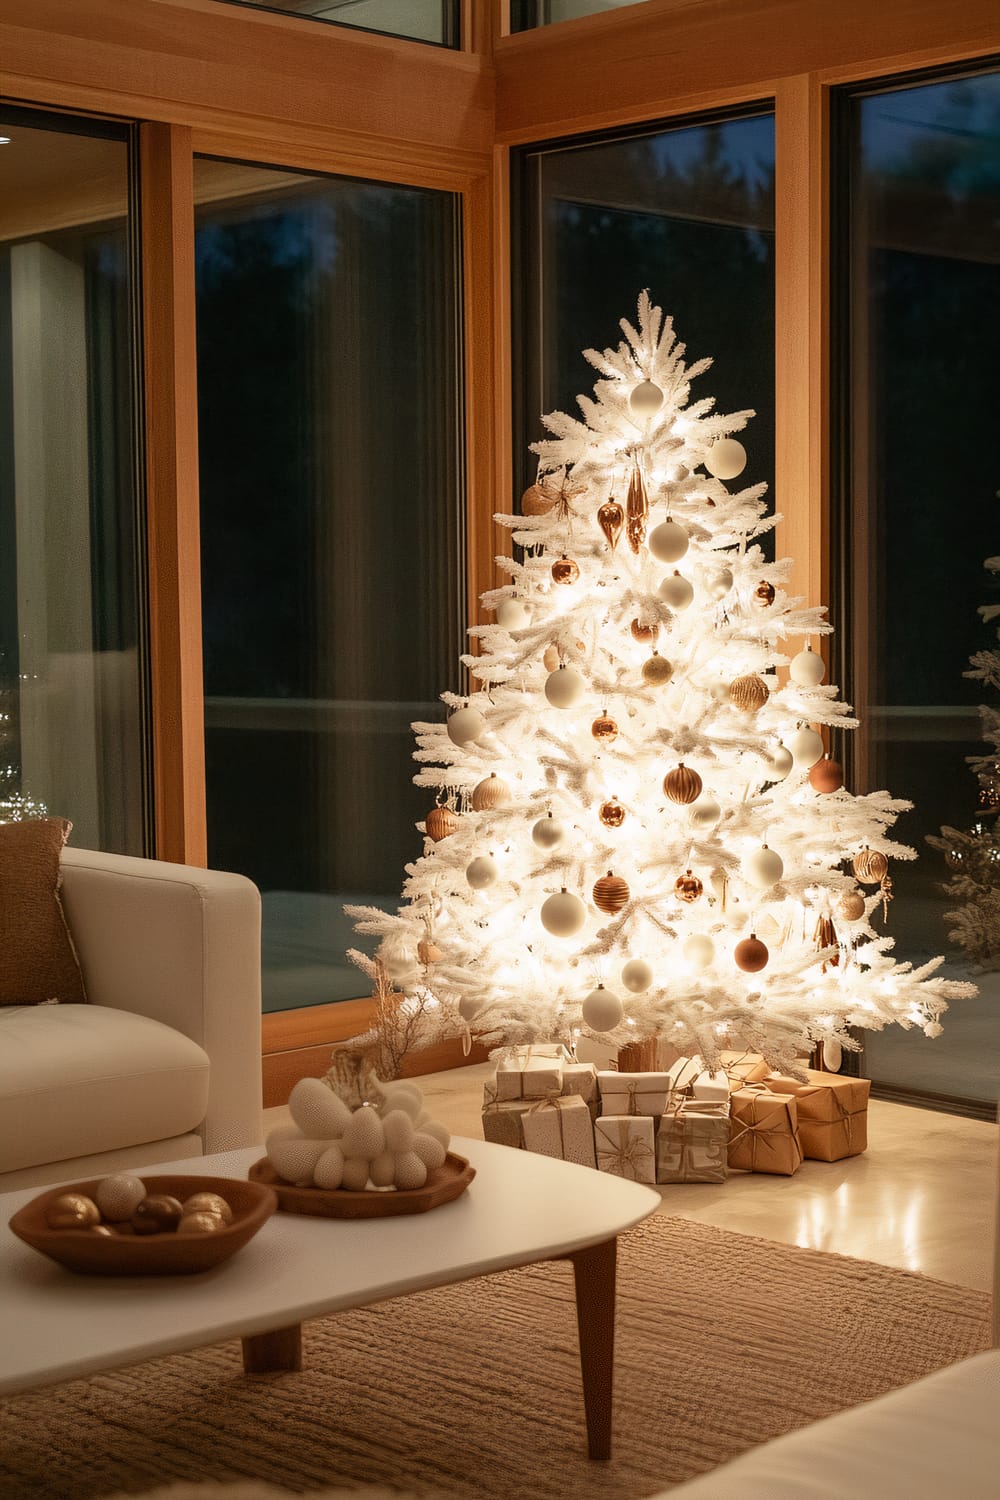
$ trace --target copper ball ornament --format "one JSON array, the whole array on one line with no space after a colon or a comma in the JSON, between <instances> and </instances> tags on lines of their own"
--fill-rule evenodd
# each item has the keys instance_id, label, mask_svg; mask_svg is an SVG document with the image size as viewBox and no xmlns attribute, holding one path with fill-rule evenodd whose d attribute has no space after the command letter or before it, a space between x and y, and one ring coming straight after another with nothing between
<instances>
[{"instance_id":1,"label":"copper ball ornament","mask_svg":"<svg viewBox=\"0 0 1000 1500\"><path fill-rule=\"evenodd\" d=\"M888 870L888 861L882 853L866 846L853 859L853 868L856 878L864 884L877 885L884 879Z\"/></svg>"},{"instance_id":2,"label":"copper ball ornament","mask_svg":"<svg viewBox=\"0 0 1000 1500\"><path fill-rule=\"evenodd\" d=\"M756 605L761 608L769 608L775 601L775 587L769 582L763 579L757 586L754 592L753 598Z\"/></svg>"},{"instance_id":3,"label":"copper ball ornament","mask_svg":"<svg viewBox=\"0 0 1000 1500\"><path fill-rule=\"evenodd\" d=\"M505 804L510 800L510 791L506 783L498 777L494 772L489 777L478 783L474 789L472 796L472 806L475 811L489 811Z\"/></svg>"},{"instance_id":4,"label":"copper ball ornament","mask_svg":"<svg viewBox=\"0 0 1000 1500\"><path fill-rule=\"evenodd\" d=\"M848 921L860 920L865 914L866 905L864 896L860 892L854 891L848 891L839 899L838 910L841 917Z\"/></svg>"},{"instance_id":5,"label":"copper ball ornament","mask_svg":"<svg viewBox=\"0 0 1000 1500\"><path fill-rule=\"evenodd\" d=\"M612 871L608 871L607 875L598 879L593 888L592 895L595 906L604 913L614 915L626 905L630 896L630 890L626 881L622 878L614 875Z\"/></svg>"},{"instance_id":6,"label":"copper ball ornament","mask_svg":"<svg viewBox=\"0 0 1000 1500\"><path fill-rule=\"evenodd\" d=\"M86 1229L100 1223L101 1213L96 1203L89 1197L83 1194L70 1192L59 1196L48 1205L45 1211L46 1226L52 1229Z\"/></svg>"},{"instance_id":7,"label":"copper ball ornament","mask_svg":"<svg viewBox=\"0 0 1000 1500\"><path fill-rule=\"evenodd\" d=\"M426 835L436 843L455 832L459 827L461 820L460 816L450 806L436 806L428 812L425 821Z\"/></svg>"},{"instance_id":8,"label":"copper ball ornament","mask_svg":"<svg viewBox=\"0 0 1000 1500\"><path fill-rule=\"evenodd\" d=\"M138 1204L131 1217L131 1226L137 1235L148 1235L175 1231L183 1213L182 1203L170 1195L154 1195L144 1199Z\"/></svg>"},{"instance_id":9,"label":"copper ball ornament","mask_svg":"<svg viewBox=\"0 0 1000 1500\"><path fill-rule=\"evenodd\" d=\"M564 555L551 564L551 575L555 583L562 585L570 585L576 582L580 575L579 565L572 559Z\"/></svg>"},{"instance_id":10,"label":"copper ball ornament","mask_svg":"<svg viewBox=\"0 0 1000 1500\"><path fill-rule=\"evenodd\" d=\"M703 784L702 779L698 773L682 763L666 774L663 780L663 790L668 799L678 805L688 805L695 802L702 790Z\"/></svg>"},{"instance_id":11,"label":"copper ball ornament","mask_svg":"<svg viewBox=\"0 0 1000 1500\"><path fill-rule=\"evenodd\" d=\"M808 779L813 788L819 793L828 794L836 791L844 786L844 778L842 766L838 762L831 760L828 756L816 762L809 770Z\"/></svg>"},{"instance_id":12,"label":"copper ball ornament","mask_svg":"<svg viewBox=\"0 0 1000 1500\"><path fill-rule=\"evenodd\" d=\"M637 643L646 644L653 642L657 638L659 631L659 623L655 621L649 624L641 623L638 618L634 618L630 625L630 634Z\"/></svg>"},{"instance_id":13,"label":"copper ball ornament","mask_svg":"<svg viewBox=\"0 0 1000 1500\"><path fill-rule=\"evenodd\" d=\"M419 962L425 966L438 962L442 956L442 950L430 939L421 939L417 946L417 955Z\"/></svg>"},{"instance_id":14,"label":"copper ball ornament","mask_svg":"<svg viewBox=\"0 0 1000 1500\"><path fill-rule=\"evenodd\" d=\"M622 507L616 500L610 499L598 509L596 518L599 526L613 553L624 525L625 515Z\"/></svg>"},{"instance_id":15,"label":"copper ball ornament","mask_svg":"<svg viewBox=\"0 0 1000 1500\"><path fill-rule=\"evenodd\" d=\"M669 682L673 674L673 665L666 659L655 652L642 664L641 675L646 683L653 686L662 686Z\"/></svg>"},{"instance_id":16,"label":"copper ball ornament","mask_svg":"<svg viewBox=\"0 0 1000 1500\"><path fill-rule=\"evenodd\" d=\"M699 899L703 892L703 882L688 869L685 873L677 878L674 888L676 896L682 901L689 904L693 903Z\"/></svg>"},{"instance_id":17,"label":"copper ball ornament","mask_svg":"<svg viewBox=\"0 0 1000 1500\"><path fill-rule=\"evenodd\" d=\"M547 514L554 507L558 500L558 493L543 482L539 481L527 488L522 494L520 508L522 515L535 516Z\"/></svg>"},{"instance_id":18,"label":"copper ball ornament","mask_svg":"<svg viewBox=\"0 0 1000 1500\"><path fill-rule=\"evenodd\" d=\"M757 938L755 934L751 934L748 938L741 940L734 949L734 959L739 969L747 973L755 973L761 971L766 965L770 954L765 944Z\"/></svg>"},{"instance_id":19,"label":"copper ball ornament","mask_svg":"<svg viewBox=\"0 0 1000 1500\"><path fill-rule=\"evenodd\" d=\"M602 803L599 812L599 818L603 825L609 828L618 828L622 826L626 816L626 811L616 797Z\"/></svg>"},{"instance_id":20,"label":"copper ball ornament","mask_svg":"<svg viewBox=\"0 0 1000 1500\"><path fill-rule=\"evenodd\" d=\"M603 712L591 725L592 736L601 743L610 744L617 738L619 730L616 721Z\"/></svg>"},{"instance_id":21,"label":"copper ball ornament","mask_svg":"<svg viewBox=\"0 0 1000 1500\"><path fill-rule=\"evenodd\" d=\"M736 679L730 683L730 701L742 712L753 712L762 707L768 700L769 692L767 685L759 675L751 672Z\"/></svg>"}]
</instances>

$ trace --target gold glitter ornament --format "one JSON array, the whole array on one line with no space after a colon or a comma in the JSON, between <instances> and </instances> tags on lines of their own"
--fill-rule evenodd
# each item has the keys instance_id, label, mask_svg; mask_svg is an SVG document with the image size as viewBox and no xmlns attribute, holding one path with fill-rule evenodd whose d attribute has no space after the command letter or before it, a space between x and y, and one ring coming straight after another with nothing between
<instances>
[{"instance_id":1,"label":"gold glitter ornament","mask_svg":"<svg viewBox=\"0 0 1000 1500\"><path fill-rule=\"evenodd\" d=\"M643 679L648 685L661 686L669 682L673 674L672 664L654 651L652 656L644 662L641 670Z\"/></svg>"},{"instance_id":2,"label":"gold glitter ornament","mask_svg":"<svg viewBox=\"0 0 1000 1500\"><path fill-rule=\"evenodd\" d=\"M675 883L675 893L679 899L689 904L693 903L699 899L703 892L703 882L688 869L683 875L678 877Z\"/></svg>"},{"instance_id":3,"label":"gold glitter ornament","mask_svg":"<svg viewBox=\"0 0 1000 1500\"><path fill-rule=\"evenodd\" d=\"M591 725L592 736L597 740L605 744L612 744L617 737L619 732L617 723L604 711Z\"/></svg>"},{"instance_id":4,"label":"gold glitter ornament","mask_svg":"<svg viewBox=\"0 0 1000 1500\"><path fill-rule=\"evenodd\" d=\"M730 701L743 712L752 712L762 707L768 700L769 692L767 685L758 674L748 674L735 679L730 685Z\"/></svg>"},{"instance_id":5,"label":"gold glitter ornament","mask_svg":"<svg viewBox=\"0 0 1000 1500\"><path fill-rule=\"evenodd\" d=\"M571 585L579 579L580 572L578 564L564 554L551 565L551 575L555 583L562 585Z\"/></svg>"},{"instance_id":6,"label":"gold glitter ornament","mask_svg":"<svg viewBox=\"0 0 1000 1500\"><path fill-rule=\"evenodd\" d=\"M525 490L521 498L521 514L529 516L535 516L547 514L555 506L559 497L558 493L543 481L538 481Z\"/></svg>"},{"instance_id":7,"label":"gold glitter ornament","mask_svg":"<svg viewBox=\"0 0 1000 1500\"><path fill-rule=\"evenodd\" d=\"M599 818L603 825L610 828L619 828L623 823L626 816L626 810L615 797L602 804L599 810Z\"/></svg>"},{"instance_id":8,"label":"gold glitter ornament","mask_svg":"<svg viewBox=\"0 0 1000 1500\"><path fill-rule=\"evenodd\" d=\"M559 652L555 644L550 644L546 649L543 655L543 664L549 673L555 671L559 665Z\"/></svg>"},{"instance_id":9,"label":"gold glitter ornament","mask_svg":"<svg viewBox=\"0 0 1000 1500\"><path fill-rule=\"evenodd\" d=\"M663 791L672 802L681 805L687 805L695 802L702 790L703 784L702 779L698 773L681 764L666 774L663 781Z\"/></svg>"},{"instance_id":10,"label":"gold glitter ornament","mask_svg":"<svg viewBox=\"0 0 1000 1500\"><path fill-rule=\"evenodd\" d=\"M598 879L593 888L592 896L595 905L604 913L614 915L626 905L630 896L630 890L626 881L622 878L614 875L612 871L608 871L607 875Z\"/></svg>"}]
</instances>

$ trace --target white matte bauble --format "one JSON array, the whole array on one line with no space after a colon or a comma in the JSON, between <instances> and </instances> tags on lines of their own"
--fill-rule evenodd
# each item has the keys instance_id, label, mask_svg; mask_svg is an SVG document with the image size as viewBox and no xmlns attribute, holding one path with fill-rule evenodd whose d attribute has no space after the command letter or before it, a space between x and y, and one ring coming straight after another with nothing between
<instances>
[{"instance_id":1,"label":"white matte bauble","mask_svg":"<svg viewBox=\"0 0 1000 1500\"><path fill-rule=\"evenodd\" d=\"M473 889L485 889L495 882L499 872L495 860L489 856L480 856L473 859L466 868L466 877L469 884Z\"/></svg>"},{"instance_id":2,"label":"white matte bauble","mask_svg":"<svg viewBox=\"0 0 1000 1500\"><path fill-rule=\"evenodd\" d=\"M764 760L772 780L782 780L788 775L793 766L793 756L783 744L779 744L776 749L764 755Z\"/></svg>"},{"instance_id":3,"label":"white matte bauble","mask_svg":"<svg viewBox=\"0 0 1000 1500\"><path fill-rule=\"evenodd\" d=\"M783 859L774 851L765 845L751 853L743 863L743 875L749 883L763 890L769 888L782 878L784 870Z\"/></svg>"},{"instance_id":4,"label":"white matte bauble","mask_svg":"<svg viewBox=\"0 0 1000 1500\"><path fill-rule=\"evenodd\" d=\"M487 1003L484 999L474 996L462 996L458 1002L458 1012L467 1023L471 1023Z\"/></svg>"},{"instance_id":5,"label":"white matte bauble","mask_svg":"<svg viewBox=\"0 0 1000 1500\"><path fill-rule=\"evenodd\" d=\"M550 814L535 823L532 829L532 840L537 847L547 849L553 848L561 842L564 836L564 826Z\"/></svg>"},{"instance_id":6,"label":"white matte bauble","mask_svg":"<svg viewBox=\"0 0 1000 1500\"><path fill-rule=\"evenodd\" d=\"M702 794L689 807L689 819L693 826L703 829L714 827L718 822L721 816L721 806L711 795Z\"/></svg>"},{"instance_id":7,"label":"white matte bauble","mask_svg":"<svg viewBox=\"0 0 1000 1500\"><path fill-rule=\"evenodd\" d=\"M649 534L648 539L649 552L660 561L666 563L676 562L686 554L689 544L689 537L685 528L677 523L668 519L654 528Z\"/></svg>"},{"instance_id":8,"label":"white matte bauble","mask_svg":"<svg viewBox=\"0 0 1000 1500\"><path fill-rule=\"evenodd\" d=\"M624 1015L624 1008L620 999L601 985L587 995L582 1004L581 1012L583 1021L591 1029L598 1032L609 1032L622 1023Z\"/></svg>"},{"instance_id":9,"label":"white matte bauble","mask_svg":"<svg viewBox=\"0 0 1000 1500\"><path fill-rule=\"evenodd\" d=\"M508 631L516 631L524 628L530 623L531 617L530 611L520 599L514 598L506 598L498 605L496 611L496 622Z\"/></svg>"},{"instance_id":10,"label":"white matte bauble","mask_svg":"<svg viewBox=\"0 0 1000 1500\"><path fill-rule=\"evenodd\" d=\"M715 947L711 938L703 934L692 934L684 941L683 952L685 958L692 967L702 972L711 965L715 956Z\"/></svg>"},{"instance_id":11,"label":"white matte bauble","mask_svg":"<svg viewBox=\"0 0 1000 1500\"><path fill-rule=\"evenodd\" d=\"M797 730L790 738L787 747L792 756L794 768L801 770L808 770L821 758L824 752L823 740L817 731L804 727Z\"/></svg>"},{"instance_id":12,"label":"white matte bauble","mask_svg":"<svg viewBox=\"0 0 1000 1500\"><path fill-rule=\"evenodd\" d=\"M658 590L662 598L671 608L681 611L689 607L694 597L694 591L690 582L679 573L675 572L661 581Z\"/></svg>"},{"instance_id":13,"label":"white matte bauble","mask_svg":"<svg viewBox=\"0 0 1000 1500\"><path fill-rule=\"evenodd\" d=\"M722 704L731 702L731 690L729 681L721 680L717 680L710 684L708 690L710 695L717 703Z\"/></svg>"},{"instance_id":14,"label":"white matte bauble","mask_svg":"<svg viewBox=\"0 0 1000 1500\"><path fill-rule=\"evenodd\" d=\"M807 646L790 660L789 671L792 680L801 686L814 687L821 683L825 674L825 665L821 657Z\"/></svg>"},{"instance_id":15,"label":"white matte bauble","mask_svg":"<svg viewBox=\"0 0 1000 1500\"><path fill-rule=\"evenodd\" d=\"M652 416L658 411L664 400L663 390L653 382L648 380L644 380L632 389L629 396L629 404L632 411L635 415L645 418Z\"/></svg>"},{"instance_id":16,"label":"white matte bauble","mask_svg":"<svg viewBox=\"0 0 1000 1500\"><path fill-rule=\"evenodd\" d=\"M823 1043L823 1066L825 1070L836 1073L840 1070L843 1059L841 1043L835 1038L826 1038Z\"/></svg>"},{"instance_id":17,"label":"white matte bauble","mask_svg":"<svg viewBox=\"0 0 1000 1500\"><path fill-rule=\"evenodd\" d=\"M722 480L727 480L737 477L745 467L747 459L746 451L742 444L735 439L725 438L715 443L709 451L703 463L710 474Z\"/></svg>"},{"instance_id":18,"label":"white matte bauble","mask_svg":"<svg viewBox=\"0 0 1000 1500\"><path fill-rule=\"evenodd\" d=\"M559 937L571 937L581 930L586 920L587 912L585 904L577 895L564 890L547 898L541 908L540 916L543 927L552 935Z\"/></svg>"},{"instance_id":19,"label":"white matte bauble","mask_svg":"<svg viewBox=\"0 0 1000 1500\"><path fill-rule=\"evenodd\" d=\"M727 567L723 567L713 574L709 581L708 586L709 591L715 599L720 600L732 589L734 581L733 572Z\"/></svg>"},{"instance_id":20,"label":"white matte bauble","mask_svg":"<svg viewBox=\"0 0 1000 1500\"><path fill-rule=\"evenodd\" d=\"M416 966L413 956L405 951L395 950L384 943L380 946L377 956L389 978L399 984L405 984L411 975L415 972Z\"/></svg>"},{"instance_id":21,"label":"white matte bauble","mask_svg":"<svg viewBox=\"0 0 1000 1500\"><path fill-rule=\"evenodd\" d=\"M641 993L647 990L653 981L653 970L650 964L642 959L631 959L625 963L621 971L621 979L626 989L633 993Z\"/></svg>"},{"instance_id":22,"label":"white matte bauble","mask_svg":"<svg viewBox=\"0 0 1000 1500\"><path fill-rule=\"evenodd\" d=\"M586 682L582 675L572 668L561 666L547 677L544 690L546 698L552 706L562 709L570 708L579 702L586 690Z\"/></svg>"},{"instance_id":23,"label":"white matte bauble","mask_svg":"<svg viewBox=\"0 0 1000 1500\"><path fill-rule=\"evenodd\" d=\"M474 742L482 735L486 726L483 716L475 709L468 706L458 710L449 717L446 725L448 734L453 743L460 747Z\"/></svg>"}]
</instances>

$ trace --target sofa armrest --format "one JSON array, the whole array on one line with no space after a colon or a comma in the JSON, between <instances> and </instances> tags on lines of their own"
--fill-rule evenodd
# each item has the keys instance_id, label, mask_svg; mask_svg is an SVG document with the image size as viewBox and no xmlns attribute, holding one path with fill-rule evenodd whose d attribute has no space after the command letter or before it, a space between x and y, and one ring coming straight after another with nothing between
<instances>
[{"instance_id":1,"label":"sofa armrest","mask_svg":"<svg viewBox=\"0 0 1000 1500\"><path fill-rule=\"evenodd\" d=\"M90 1002L151 1017L189 1036L206 1050L211 1062L208 1110L201 1131L206 1152L224 1151L260 1141L262 1129L260 923L260 894L252 882L239 875L158 861L66 847L62 855L62 899Z\"/></svg>"}]
</instances>

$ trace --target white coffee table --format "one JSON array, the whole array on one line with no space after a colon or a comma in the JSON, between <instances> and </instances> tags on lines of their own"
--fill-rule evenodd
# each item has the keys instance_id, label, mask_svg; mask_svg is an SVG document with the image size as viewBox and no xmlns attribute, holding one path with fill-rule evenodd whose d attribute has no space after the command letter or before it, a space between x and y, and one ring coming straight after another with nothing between
<instances>
[{"instance_id":1,"label":"white coffee table","mask_svg":"<svg viewBox=\"0 0 1000 1500\"><path fill-rule=\"evenodd\" d=\"M610 1458L617 1235L650 1215L661 1202L655 1190L604 1173L478 1140L455 1138L451 1150L469 1159L478 1175L458 1200L421 1214L365 1220L328 1220L276 1212L247 1246L219 1268L192 1276L107 1278L75 1275L27 1247L5 1227L12 1214L38 1193L34 1189L0 1196L0 1392L9 1394L240 1336L245 1369L250 1374L301 1368L301 1324L305 1320L535 1262L568 1258L574 1266L578 1329L590 1458ZM149 1174L190 1171L242 1179L264 1152L251 1149L149 1167Z\"/></svg>"}]
</instances>

